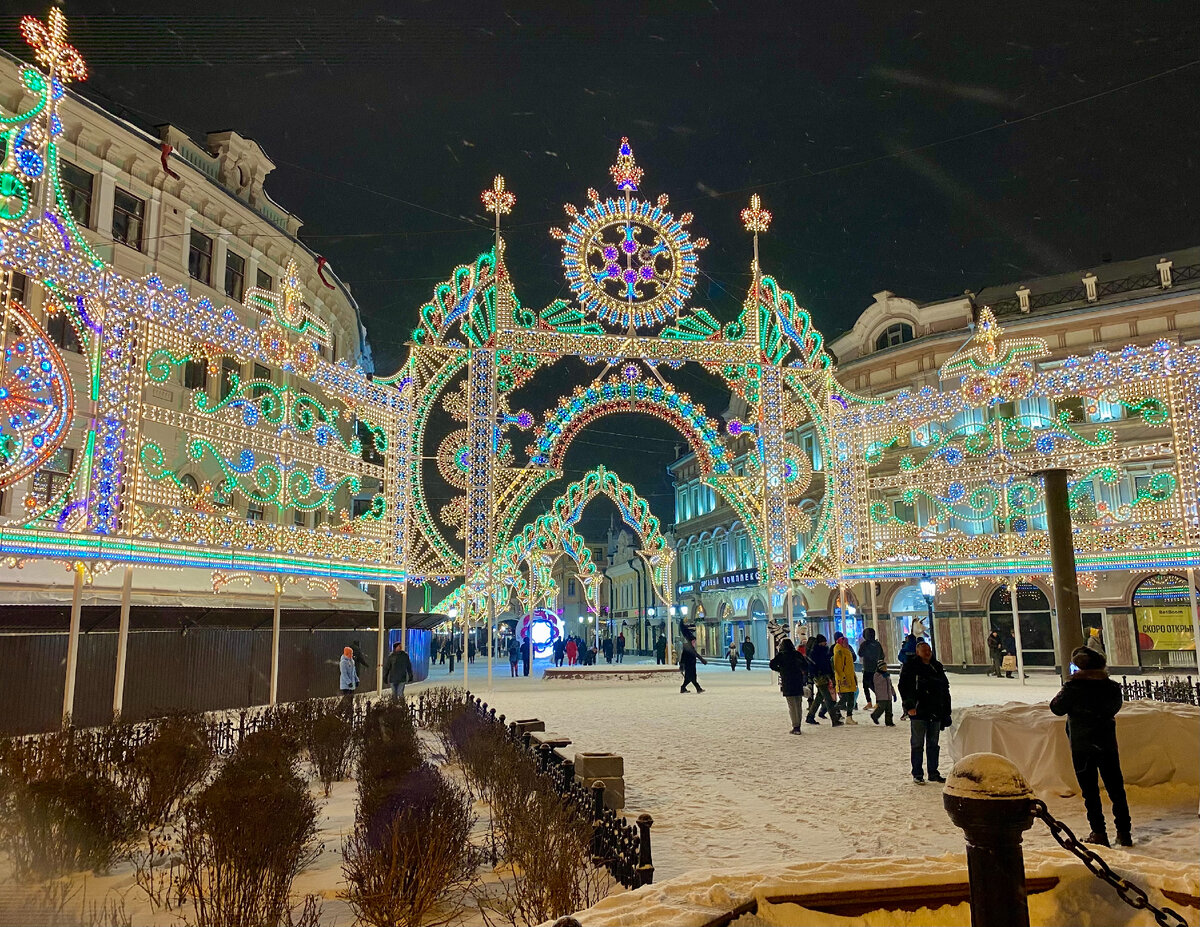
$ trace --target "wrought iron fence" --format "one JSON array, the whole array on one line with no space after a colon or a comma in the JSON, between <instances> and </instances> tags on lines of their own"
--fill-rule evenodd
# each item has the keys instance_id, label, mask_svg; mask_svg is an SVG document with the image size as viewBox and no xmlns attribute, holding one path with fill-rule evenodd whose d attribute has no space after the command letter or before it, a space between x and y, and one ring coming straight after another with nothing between
<instances>
[{"instance_id":1,"label":"wrought iron fence","mask_svg":"<svg viewBox=\"0 0 1200 927\"><path fill-rule=\"evenodd\" d=\"M1182 677L1149 678L1130 680L1124 676L1121 681L1122 693L1125 700L1134 700L1145 699L1173 703L1200 705L1200 683L1194 682L1192 676Z\"/></svg>"}]
</instances>

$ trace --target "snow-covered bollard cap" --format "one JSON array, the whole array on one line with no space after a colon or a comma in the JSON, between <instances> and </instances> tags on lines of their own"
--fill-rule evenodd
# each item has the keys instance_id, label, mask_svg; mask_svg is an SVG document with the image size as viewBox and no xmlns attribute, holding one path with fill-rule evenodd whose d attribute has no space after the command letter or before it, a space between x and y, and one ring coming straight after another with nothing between
<instances>
[{"instance_id":1,"label":"snow-covered bollard cap","mask_svg":"<svg viewBox=\"0 0 1200 927\"><path fill-rule=\"evenodd\" d=\"M954 765L942 794L963 799L991 800L1034 799L1034 793L1015 764L1004 756L993 753L976 753L964 757Z\"/></svg>"}]
</instances>

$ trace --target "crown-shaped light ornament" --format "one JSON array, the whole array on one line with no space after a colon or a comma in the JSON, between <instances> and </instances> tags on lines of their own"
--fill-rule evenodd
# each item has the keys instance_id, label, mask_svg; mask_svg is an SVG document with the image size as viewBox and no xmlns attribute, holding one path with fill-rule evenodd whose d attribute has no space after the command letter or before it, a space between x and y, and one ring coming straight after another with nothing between
<instances>
[{"instance_id":1,"label":"crown-shaped light ornament","mask_svg":"<svg viewBox=\"0 0 1200 927\"><path fill-rule=\"evenodd\" d=\"M51 6L45 24L31 16L23 17L20 24L21 32L26 42L34 49L37 60L45 66L51 75L63 82L82 81L87 78L87 68L79 52L66 42L67 20L59 8Z\"/></svg>"},{"instance_id":2,"label":"crown-shaped light ornament","mask_svg":"<svg viewBox=\"0 0 1200 927\"><path fill-rule=\"evenodd\" d=\"M638 191L638 185L643 175L643 169L637 166L627 137L622 137L616 163L609 169L618 190L633 192Z\"/></svg>"},{"instance_id":3,"label":"crown-shaped light ornament","mask_svg":"<svg viewBox=\"0 0 1200 927\"><path fill-rule=\"evenodd\" d=\"M750 199L749 206L741 211L741 219L747 231L755 234L767 232L772 219L771 212L762 207L761 199L758 194L753 194Z\"/></svg>"},{"instance_id":4,"label":"crown-shaped light ornament","mask_svg":"<svg viewBox=\"0 0 1200 927\"><path fill-rule=\"evenodd\" d=\"M510 213L516 202L516 195L506 189L505 179L499 174L494 177L492 188L482 192L481 198L486 210L498 216Z\"/></svg>"}]
</instances>

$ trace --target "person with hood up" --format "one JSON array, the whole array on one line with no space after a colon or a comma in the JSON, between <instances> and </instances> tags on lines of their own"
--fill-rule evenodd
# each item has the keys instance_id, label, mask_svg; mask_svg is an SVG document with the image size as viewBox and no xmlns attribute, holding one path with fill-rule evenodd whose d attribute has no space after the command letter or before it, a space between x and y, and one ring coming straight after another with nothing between
<instances>
[{"instance_id":1,"label":"person with hood up","mask_svg":"<svg viewBox=\"0 0 1200 927\"><path fill-rule=\"evenodd\" d=\"M615 657L617 663L623 663L623 658L626 647L626 639L623 631L621 631L616 638Z\"/></svg>"},{"instance_id":2,"label":"person with hood up","mask_svg":"<svg viewBox=\"0 0 1200 927\"><path fill-rule=\"evenodd\" d=\"M727 658L730 664L731 670L735 672L738 664L739 658L736 642L731 641L727 654Z\"/></svg>"},{"instance_id":3,"label":"person with hood up","mask_svg":"<svg viewBox=\"0 0 1200 927\"><path fill-rule=\"evenodd\" d=\"M564 647L568 666L572 666L576 664L579 651L577 642L573 637L568 639Z\"/></svg>"},{"instance_id":4,"label":"person with hood up","mask_svg":"<svg viewBox=\"0 0 1200 927\"><path fill-rule=\"evenodd\" d=\"M756 649L754 644L748 633L742 644L741 649L746 662L746 668L748 672L751 668L751 662L754 656Z\"/></svg>"},{"instance_id":5,"label":"person with hood up","mask_svg":"<svg viewBox=\"0 0 1200 927\"><path fill-rule=\"evenodd\" d=\"M940 732L951 725L951 696L948 681L942 664L933 658L931 646L922 640L916 647L916 654L903 665L899 682L899 689L904 709L910 721L910 744L912 775L915 783L922 784L925 780L922 768L922 752L927 763L929 781L943 784L946 780L939 772L940 747L939 742Z\"/></svg>"},{"instance_id":6,"label":"person with hood up","mask_svg":"<svg viewBox=\"0 0 1200 927\"><path fill-rule=\"evenodd\" d=\"M348 720L352 711L354 693L359 683L359 679L355 664L353 647L346 646L339 662L340 677L339 682L340 691L343 697L338 706L337 713Z\"/></svg>"},{"instance_id":7,"label":"person with hood up","mask_svg":"<svg viewBox=\"0 0 1200 927\"><path fill-rule=\"evenodd\" d=\"M849 644L849 640L843 635L838 634L833 651L833 663L836 688L838 692L839 706L845 714L845 723L849 725L858 725L852 716L856 705L858 683L854 663L854 652Z\"/></svg>"},{"instance_id":8,"label":"person with hood up","mask_svg":"<svg viewBox=\"0 0 1200 927\"><path fill-rule=\"evenodd\" d=\"M694 643L694 636L686 635L680 648L679 666L684 678L680 694L687 693L689 684L693 685L697 693L705 691L698 685L697 674L697 661L707 664L706 660L698 653Z\"/></svg>"},{"instance_id":9,"label":"person with hood up","mask_svg":"<svg viewBox=\"0 0 1200 927\"><path fill-rule=\"evenodd\" d=\"M993 629L990 633L987 639L987 645L992 666L987 675L995 675L998 679L1001 675L1003 658L1005 654L1005 649L998 630Z\"/></svg>"},{"instance_id":10,"label":"person with hood up","mask_svg":"<svg viewBox=\"0 0 1200 927\"><path fill-rule=\"evenodd\" d=\"M530 675L530 669L532 657L532 645L530 636L527 634L523 639L521 647L522 669L522 675L526 677Z\"/></svg>"},{"instance_id":11,"label":"person with hood up","mask_svg":"<svg viewBox=\"0 0 1200 927\"><path fill-rule=\"evenodd\" d=\"M1121 686L1109 677L1105 654L1083 646L1072 653L1072 662L1077 669L1050 703L1050 710L1057 716L1066 715L1073 764L1091 831L1084 841L1109 847L1106 824L1098 783L1098 774L1111 800L1118 846L1132 847L1131 822L1121 767L1114 719L1123 704Z\"/></svg>"},{"instance_id":12,"label":"person with hood up","mask_svg":"<svg viewBox=\"0 0 1200 927\"><path fill-rule=\"evenodd\" d=\"M507 646L507 652L510 665L510 677L518 677L518 672L517 668L520 658L520 647L519 642L515 634L509 638Z\"/></svg>"},{"instance_id":13,"label":"person with hood up","mask_svg":"<svg viewBox=\"0 0 1200 927\"><path fill-rule=\"evenodd\" d=\"M871 709L874 692L873 678L877 665L886 659L882 644L878 641L875 628L867 627L863 633L863 640L857 651L862 667L862 684L866 699L866 707Z\"/></svg>"},{"instance_id":14,"label":"person with hood up","mask_svg":"<svg viewBox=\"0 0 1200 927\"><path fill-rule=\"evenodd\" d=\"M803 707L803 694L807 679L807 659L795 647L793 642L787 637L780 641L779 649L776 654L769 662L769 667L781 675L781 691L787 704L792 724L791 733L795 735L802 735Z\"/></svg>"},{"instance_id":15,"label":"person with hood up","mask_svg":"<svg viewBox=\"0 0 1200 927\"><path fill-rule=\"evenodd\" d=\"M829 691L829 685L834 676L831 654L825 636L820 634L815 637L807 655L812 664L814 696L809 705L806 724L819 724L815 717L818 706L826 708L829 713L833 728L843 724L837 707Z\"/></svg>"},{"instance_id":16,"label":"person with hood up","mask_svg":"<svg viewBox=\"0 0 1200 927\"><path fill-rule=\"evenodd\" d=\"M393 698L399 701L403 701L405 685L413 680L413 672L410 657L404 650L400 641L395 641L392 652L387 656L383 668L384 681L391 685Z\"/></svg>"},{"instance_id":17,"label":"person with hood up","mask_svg":"<svg viewBox=\"0 0 1200 927\"><path fill-rule=\"evenodd\" d=\"M880 714L885 715L885 726L894 726L892 705L897 696L895 688L892 683L886 661L880 660L872 677L876 706L870 715L872 722L878 725Z\"/></svg>"},{"instance_id":18,"label":"person with hood up","mask_svg":"<svg viewBox=\"0 0 1200 927\"><path fill-rule=\"evenodd\" d=\"M917 636L911 633L905 637L898 655L899 662L902 668L915 653L918 642Z\"/></svg>"}]
</instances>

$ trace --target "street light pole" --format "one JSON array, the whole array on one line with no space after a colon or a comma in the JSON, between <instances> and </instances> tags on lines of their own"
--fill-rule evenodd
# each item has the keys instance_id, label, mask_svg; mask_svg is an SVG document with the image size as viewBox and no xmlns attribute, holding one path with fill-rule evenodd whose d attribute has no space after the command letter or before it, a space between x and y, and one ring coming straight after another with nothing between
<instances>
[{"instance_id":1,"label":"street light pole","mask_svg":"<svg viewBox=\"0 0 1200 927\"><path fill-rule=\"evenodd\" d=\"M936 642L934 626L934 612L933 605L936 594L936 583L927 573L922 576L919 584L921 592L927 604L928 622L928 627L930 638L930 645L933 658L937 658Z\"/></svg>"}]
</instances>

